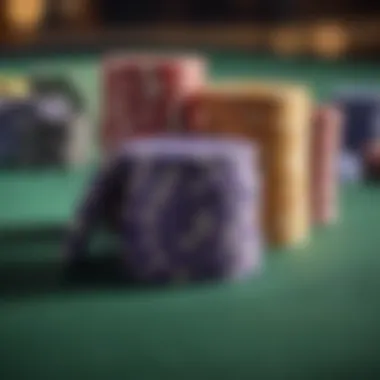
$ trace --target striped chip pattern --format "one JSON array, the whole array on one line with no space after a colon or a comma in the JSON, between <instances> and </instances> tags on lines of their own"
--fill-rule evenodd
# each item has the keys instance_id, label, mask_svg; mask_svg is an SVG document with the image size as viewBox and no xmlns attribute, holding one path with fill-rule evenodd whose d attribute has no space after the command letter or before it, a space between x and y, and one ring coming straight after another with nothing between
<instances>
[{"instance_id":1,"label":"striped chip pattern","mask_svg":"<svg viewBox=\"0 0 380 380\"><path fill-rule=\"evenodd\" d=\"M234 279L244 277L260 267L261 257L261 240L258 214L259 200L259 182L255 168L256 160L251 144L218 140L167 138L137 139L125 145L121 156L109 164L102 174L98 176L75 220L69 241L67 257L74 261L84 253L91 231L104 215L105 206L117 183L123 188L123 200L120 205L123 214L122 231L126 253L125 258L126 266L138 281L150 283L183 282L225 278Z\"/></svg>"},{"instance_id":2,"label":"striped chip pattern","mask_svg":"<svg viewBox=\"0 0 380 380\"><path fill-rule=\"evenodd\" d=\"M189 100L186 113L189 130L210 134L244 137L249 140L258 143L261 155L261 166L263 177L263 225L267 242L273 246L290 246L300 244L308 239L310 225L309 182L308 178L309 166L310 111L311 99L306 89L300 86L266 83L223 83L214 85L204 89Z\"/></svg>"},{"instance_id":3,"label":"striped chip pattern","mask_svg":"<svg viewBox=\"0 0 380 380\"><path fill-rule=\"evenodd\" d=\"M311 177L312 175L311 196L313 218L315 224L330 224L338 219L338 192L339 180L338 165L341 142L342 122L342 116L340 111L334 107L322 106L315 112L313 119L312 132L312 156L311 160L312 164Z\"/></svg>"},{"instance_id":4,"label":"striped chip pattern","mask_svg":"<svg viewBox=\"0 0 380 380\"><path fill-rule=\"evenodd\" d=\"M147 55L114 55L105 59L103 64L104 108L103 121L101 135L103 151L107 154L116 150L120 143L129 136L148 135L166 131L174 131L181 128L181 121L180 114L182 99L196 90L204 84L206 77L206 62L202 58L195 56L162 56L145 54Z\"/></svg>"}]
</instances>

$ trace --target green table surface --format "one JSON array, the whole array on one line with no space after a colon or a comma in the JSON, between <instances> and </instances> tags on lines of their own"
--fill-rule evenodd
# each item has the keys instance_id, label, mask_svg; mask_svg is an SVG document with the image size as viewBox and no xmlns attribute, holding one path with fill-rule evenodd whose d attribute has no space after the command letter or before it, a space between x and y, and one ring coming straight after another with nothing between
<instances>
[{"instance_id":1,"label":"green table surface","mask_svg":"<svg viewBox=\"0 0 380 380\"><path fill-rule=\"evenodd\" d=\"M62 284L60 255L61 235L40 232L34 235L22 234L11 239L1 235L9 227L14 229L66 223L92 169L88 168L69 173L56 172L34 173L0 173L0 376L0 380L27 379L169 379L370 379L380 377L380 296L380 189L359 185L342 188L341 220L335 227L314 230L310 246L297 250L267 253L262 274L248 281L236 284L210 284L200 286L152 290L104 283L73 290ZM347 81L368 84L380 78L380 66L363 62L327 63L287 61L236 53L210 53L212 78L218 80L229 76L294 80L309 83L319 99L327 99L333 87ZM38 71L64 72L73 77L87 96L89 117L96 123L100 101L98 77L99 56L92 56L21 59L0 62L0 73L31 73ZM92 154L97 157L96 143Z\"/></svg>"}]
</instances>

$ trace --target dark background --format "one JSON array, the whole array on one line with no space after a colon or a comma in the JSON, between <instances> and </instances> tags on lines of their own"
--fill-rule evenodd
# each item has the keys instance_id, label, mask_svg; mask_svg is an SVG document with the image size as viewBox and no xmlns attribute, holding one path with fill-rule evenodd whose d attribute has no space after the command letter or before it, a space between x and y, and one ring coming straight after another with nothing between
<instances>
[{"instance_id":1,"label":"dark background","mask_svg":"<svg viewBox=\"0 0 380 380\"><path fill-rule=\"evenodd\" d=\"M162 21L205 22L261 22L265 21L269 22L286 21L300 19L311 19L317 17L323 17L349 15L355 16L368 14L372 15L380 10L380 5L372 0L357 1L349 0L345 1L339 0L330 1L322 0L318 1L286 0L210 0L206 1L202 0L185 1L165 0L157 1L141 0L137 2L131 1L122 2L117 0L115 1L99 0L97 6L100 20L107 25L122 24L151 21Z\"/></svg>"},{"instance_id":2,"label":"dark background","mask_svg":"<svg viewBox=\"0 0 380 380\"><path fill-rule=\"evenodd\" d=\"M321 0L317 1L311 0L162 0L155 1L149 0L135 0L131 1L113 0L0 0L0 18L2 14L1 33L3 43L9 42L13 34L22 34L17 25L21 23L20 19L25 18L25 12L30 15L35 14L35 26L28 26L29 31L47 32L53 30L61 30L71 34L74 28L106 29L116 27L124 27L140 25L149 26L153 24L188 24L195 25L201 23L283 23L291 21L310 20L325 18L345 18L373 16L380 13L380 3L373 0ZM14 16L12 9L16 8L17 4L21 4L24 11L24 16ZM34 16L28 16L31 20Z\"/></svg>"},{"instance_id":3,"label":"dark background","mask_svg":"<svg viewBox=\"0 0 380 380\"><path fill-rule=\"evenodd\" d=\"M380 42L377 37L380 33L380 3L371 0L318 0L162 0L158 1L146 0L123 1L119 0L0 0L0 54L15 49L22 52L26 50L35 51L41 47L52 50L79 46L83 48L115 45L124 46L147 44L151 46L155 44L172 45L174 39L177 46L185 47L191 44L198 47L208 40L208 47L215 46L226 48L247 48L252 51L270 49L271 44L266 37L276 28L285 25L295 26L328 21L340 27L342 23L359 22L354 27L350 26L349 38L356 41L352 44L355 55L380 55ZM265 38L259 43L253 43L257 31L252 28L265 28ZM295 31L295 36L304 33ZM198 28L209 28L202 31ZM224 29L227 25L230 29Z\"/></svg>"}]
</instances>

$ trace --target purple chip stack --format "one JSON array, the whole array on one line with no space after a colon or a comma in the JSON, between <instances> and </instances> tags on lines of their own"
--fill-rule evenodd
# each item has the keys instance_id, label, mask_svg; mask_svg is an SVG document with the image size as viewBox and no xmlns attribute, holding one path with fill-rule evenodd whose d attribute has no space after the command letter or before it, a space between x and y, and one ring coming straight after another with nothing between
<instances>
[{"instance_id":1,"label":"purple chip stack","mask_svg":"<svg viewBox=\"0 0 380 380\"><path fill-rule=\"evenodd\" d=\"M115 205L114 194L122 194L120 205L120 230L125 248L125 265L138 281L160 283L175 281L186 282L201 280L244 277L259 269L261 262L261 233L259 223L260 194L256 152L250 143L236 140L193 138L156 137L133 140L125 145L121 154L98 175L79 213L70 237L68 257L74 260L84 253L89 236L96 223L105 217L110 204Z\"/></svg>"}]
</instances>

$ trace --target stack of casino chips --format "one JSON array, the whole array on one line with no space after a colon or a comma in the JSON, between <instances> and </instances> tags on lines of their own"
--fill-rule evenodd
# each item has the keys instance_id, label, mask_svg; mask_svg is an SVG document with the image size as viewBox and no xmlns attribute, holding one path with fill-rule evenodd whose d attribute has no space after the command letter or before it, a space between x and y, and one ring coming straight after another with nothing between
<instances>
[{"instance_id":1,"label":"stack of casino chips","mask_svg":"<svg viewBox=\"0 0 380 380\"><path fill-rule=\"evenodd\" d=\"M129 54L108 56L103 64L105 102L102 129L102 144L104 156L114 152L123 141L138 136L153 135L167 131L189 132L206 135L238 137L257 143L261 151L261 168L264 188L262 218L266 241L275 246L293 246L307 241L312 222L326 224L337 218L337 176L334 168L339 149L340 127L341 121L336 119L333 107L318 109L313 120L313 99L305 86L278 82L273 83L256 81L226 82L217 84L207 83L205 60L197 57L184 57ZM109 224L116 225L120 195L115 196L114 204L109 209ZM310 137L314 143L309 146Z\"/></svg>"},{"instance_id":2,"label":"stack of casino chips","mask_svg":"<svg viewBox=\"0 0 380 380\"><path fill-rule=\"evenodd\" d=\"M336 92L333 97L334 102L341 111L343 116L344 135L343 142L344 155L342 165L342 175L344 180L348 180L373 179L374 173L368 166L372 167L376 166L377 156L373 154L373 146L376 145L380 138L380 90L366 88L366 89L351 87L347 87ZM367 173L370 172L372 173L368 178Z\"/></svg>"},{"instance_id":3,"label":"stack of casino chips","mask_svg":"<svg viewBox=\"0 0 380 380\"><path fill-rule=\"evenodd\" d=\"M78 121L83 117L83 104L74 85L66 78L54 76L42 76L33 78L22 79L9 78L0 80L0 163L1 167L25 168L68 167L86 162L87 147L89 143L89 125L79 125Z\"/></svg>"},{"instance_id":4,"label":"stack of casino chips","mask_svg":"<svg viewBox=\"0 0 380 380\"><path fill-rule=\"evenodd\" d=\"M238 83L227 82L208 86L188 100L187 112L188 129L194 132L214 135L239 136L259 145L261 152L261 168L263 179L263 212L262 219L266 241L271 245L276 247L302 245L308 240L310 228L309 152L311 97L307 89L302 86L279 83L244 82Z\"/></svg>"},{"instance_id":5,"label":"stack of casino chips","mask_svg":"<svg viewBox=\"0 0 380 380\"><path fill-rule=\"evenodd\" d=\"M71 228L65 257L69 264L76 265L86 256L91 235L104 218L115 191L122 194L120 201L120 234L122 241L123 268L126 275L132 275L135 280L147 283L187 282L220 279L236 279L245 277L260 269L262 244L259 218L260 196L260 183L255 150L250 143L237 140L167 137L140 138L125 144L122 151L116 157L109 161L96 177L77 214Z\"/></svg>"},{"instance_id":6,"label":"stack of casino chips","mask_svg":"<svg viewBox=\"0 0 380 380\"><path fill-rule=\"evenodd\" d=\"M295 247L308 242L313 224L330 224L338 218L338 189L337 158L340 154L342 130L342 112L333 104L317 106L307 87L299 84L252 81L206 83L206 61L197 57L158 56L132 54L107 57L103 65L104 100L101 130L101 147L103 166L78 210L70 230L65 259L74 266L82 261L88 250L89 241L96 228L105 227L116 234L122 243L123 271L143 282L189 281L216 278L236 278L255 272L260 266L260 257L263 247Z\"/></svg>"},{"instance_id":7,"label":"stack of casino chips","mask_svg":"<svg viewBox=\"0 0 380 380\"><path fill-rule=\"evenodd\" d=\"M104 155L112 154L125 139L135 136L148 135L170 131L180 131L183 126L181 120L182 103L187 96L196 91L205 84L206 78L207 63L203 58L196 56L185 56L145 54L114 54L104 59L102 71L103 95L104 93L101 133L101 148Z\"/></svg>"}]
</instances>

